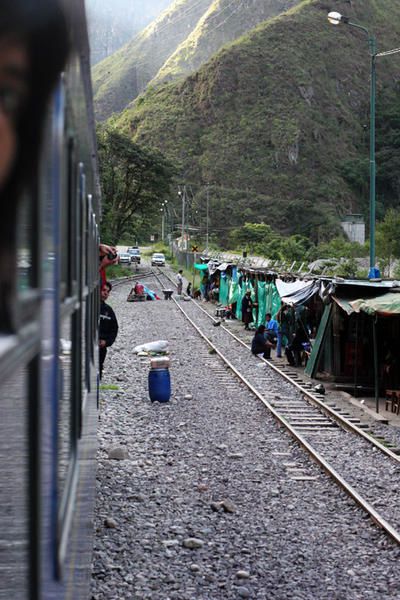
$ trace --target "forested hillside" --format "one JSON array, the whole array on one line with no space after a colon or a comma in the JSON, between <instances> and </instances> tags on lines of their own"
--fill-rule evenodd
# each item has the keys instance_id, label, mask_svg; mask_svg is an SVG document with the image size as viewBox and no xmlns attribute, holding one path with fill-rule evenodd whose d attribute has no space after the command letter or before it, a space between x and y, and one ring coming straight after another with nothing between
<instances>
[{"instance_id":1,"label":"forested hillside","mask_svg":"<svg viewBox=\"0 0 400 600\"><path fill-rule=\"evenodd\" d=\"M182 77L193 72L203 64L226 43L232 41L264 20L274 16L297 4L300 0L175 0L168 9L145 30L118 52L97 66L93 73L96 112L99 119L103 119L123 109L143 91L147 85L156 85L162 81Z\"/></svg>"},{"instance_id":2,"label":"forested hillside","mask_svg":"<svg viewBox=\"0 0 400 600\"><path fill-rule=\"evenodd\" d=\"M182 182L189 182L199 190L205 183L210 183L210 217L216 229L224 221L231 227L248 221L264 221L281 232L302 234L316 238L332 235L343 213L366 210L368 189L368 157L368 113L370 64L367 37L362 31L345 25L336 27L329 25L326 17L333 4L317 0L303 0L295 7L278 17L266 21L216 55L205 65L185 80L150 88L115 121L115 125L141 144L161 151L179 167ZM353 0L350 2L335 2L335 8L376 33L379 51L400 46L400 3L395 1ZM377 58L378 94L378 113L387 87L396 97L400 55Z\"/></svg>"}]
</instances>

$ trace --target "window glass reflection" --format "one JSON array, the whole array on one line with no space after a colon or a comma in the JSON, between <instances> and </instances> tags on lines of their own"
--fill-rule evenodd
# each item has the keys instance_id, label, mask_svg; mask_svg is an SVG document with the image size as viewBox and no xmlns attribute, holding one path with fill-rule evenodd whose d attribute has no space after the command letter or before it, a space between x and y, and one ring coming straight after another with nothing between
<instances>
[{"instance_id":1,"label":"window glass reflection","mask_svg":"<svg viewBox=\"0 0 400 600\"><path fill-rule=\"evenodd\" d=\"M32 225L33 214L32 205L32 199L26 195L21 202L18 216L17 239L17 289L20 294L33 286L33 271L32 266L33 262Z\"/></svg>"}]
</instances>

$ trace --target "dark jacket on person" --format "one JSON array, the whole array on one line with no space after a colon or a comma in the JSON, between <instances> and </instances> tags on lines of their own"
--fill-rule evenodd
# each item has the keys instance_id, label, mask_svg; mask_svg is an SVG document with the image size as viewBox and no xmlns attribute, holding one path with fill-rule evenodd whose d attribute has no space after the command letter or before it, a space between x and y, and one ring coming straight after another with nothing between
<instances>
[{"instance_id":1,"label":"dark jacket on person","mask_svg":"<svg viewBox=\"0 0 400 600\"><path fill-rule=\"evenodd\" d=\"M252 313L253 303L250 296L249 295L245 295L242 300L241 306L242 310L242 321L247 324L251 322L252 322L253 318Z\"/></svg>"},{"instance_id":2,"label":"dark jacket on person","mask_svg":"<svg viewBox=\"0 0 400 600\"><path fill-rule=\"evenodd\" d=\"M115 314L113 310L109 305L104 302L101 302L100 309L99 336L99 340L106 340L106 347L111 346L114 342L116 338L118 331L118 323Z\"/></svg>"},{"instance_id":3,"label":"dark jacket on person","mask_svg":"<svg viewBox=\"0 0 400 600\"><path fill-rule=\"evenodd\" d=\"M256 354L260 354L265 352L267 348L266 344L266 340L263 333L256 333L252 341L251 350L252 353L256 355Z\"/></svg>"}]
</instances>

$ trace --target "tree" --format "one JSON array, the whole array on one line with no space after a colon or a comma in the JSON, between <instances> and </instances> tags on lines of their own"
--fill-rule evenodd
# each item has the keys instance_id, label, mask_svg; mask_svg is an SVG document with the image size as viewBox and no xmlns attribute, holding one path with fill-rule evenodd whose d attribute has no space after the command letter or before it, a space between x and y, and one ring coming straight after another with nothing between
<instances>
[{"instance_id":1,"label":"tree","mask_svg":"<svg viewBox=\"0 0 400 600\"><path fill-rule=\"evenodd\" d=\"M351 242L343 237L334 238L327 242L319 244L315 249L313 257L315 259L326 259L333 258L340 259L344 258L349 259L366 256L368 251L367 247L356 242Z\"/></svg>"},{"instance_id":2,"label":"tree","mask_svg":"<svg viewBox=\"0 0 400 600\"><path fill-rule=\"evenodd\" d=\"M306 259L310 250L313 246L312 242L304 236L298 235L287 237L282 236L271 228L270 225L263 223L246 223L240 228L234 229L230 234L230 242L233 247L247 250L254 254L267 257L272 260L279 260L302 261Z\"/></svg>"},{"instance_id":3,"label":"tree","mask_svg":"<svg viewBox=\"0 0 400 600\"><path fill-rule=\"evenodd\" d=\"M377 224L376 231L376 248L377 254L383 261L383 266L388 268L389 275L391 268L391 264L394 258L400 258L400 241L399 237L400 225L400 211L392 208L387 211L383 222Z\"/></svg>"},{"instance_id":4,"label":"tree","mask_svg":"<svg viewBox=\"0 0 400 600\"><path fill-rule=\"evenodd\" d=\"M271 239L277 239L278 235L268 224L262 223L245 223L242 227L234 229L230 234L230 242L238 247L241 247L250 251L254 251L259 246L267 245Z\"/></svg>"},{"instance_id":5,"label":"tree","mask_svg":"<svg viewBox=\"0 0 400 600\"><path fill-rule=\"evenodd\" d=\"M156 218L159 214L159 206L163 199L168 196L173 174L173 168L163 157L160 153L152 152L133 143L130 138L106 126L98 126L97 132L101 186L102 190L103 219L101 226L101 231L103 239L111 243L118 243L122 236L128 232L137 234L138 225Z\"/></svg>"},{"instance_id":6,"label":"tree","mask_svg":"<svg viewBox=\"0 0 400 600\"><path fill-rule=\"evenodd\" d=\"M384 208L398 205L400 194L400 93L398 83L396 88L390 87L384 88L383 93L377 107L376 153L377 175L377 191L378 195L384 198Z\"/></svg>"},{"instance_id":7,"label":"tree","mask_svg":"<svg viewBox=\"0 0 400 600\"><path fill-rule=\"evenodd\" d=\"M295 235L285 238L281 238L280 243L280 252L283 259L291 261L297 261L301 262L307 259L311 250L313 246L312 242L307 238L303 236L299 235Z\"/></svg>"}]
</instances>

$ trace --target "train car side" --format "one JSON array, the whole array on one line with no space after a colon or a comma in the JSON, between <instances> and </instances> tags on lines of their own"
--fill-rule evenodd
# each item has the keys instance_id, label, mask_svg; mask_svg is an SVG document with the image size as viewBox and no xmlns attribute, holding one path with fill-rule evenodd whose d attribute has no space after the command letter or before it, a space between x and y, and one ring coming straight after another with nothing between
<instances>
[{"instance_id":1,"label":"train car side","mask_svg":"<svg viewBox=\"0 0 400 600\"><path fill-rule=\"evenodd\" d=\"M98 245L98 224L100 205L89 65L89 54L83 0L68 0L67 6L72 36L72 51L68 65L53 96L47 121L42 159L37 184L22 200L16 221L8 223L17 231L17 267L15 271L15 329L0 334L0 393L2 400L2 418L0 422L0 514L2 518L0 537L0 600L87 598L90 574L93 500L95 491L95 460L98 394L97 334L99 302Z\"/></svg>"}]
</instances>

